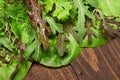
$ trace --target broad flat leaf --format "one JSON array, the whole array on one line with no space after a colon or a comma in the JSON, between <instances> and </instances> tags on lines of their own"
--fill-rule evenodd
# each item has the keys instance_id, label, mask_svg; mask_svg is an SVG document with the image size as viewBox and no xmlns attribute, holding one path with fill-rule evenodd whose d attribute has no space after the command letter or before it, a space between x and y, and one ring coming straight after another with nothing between
<instances>
[{"instance_id":1,"label":"broad flat leaf","mask_svg":"<svg viewBox=\"0 0 120 80\"><path fill-rule=\"evenodd\" d=\"M0 80L10 80L10 77L12 73L15 69L17 64L17 62L15 59L11 64L5 65L7 64L2 64L2 67L0 67ZM24 63L21 63L19 68L19 72L18 73L13 80L22 80L25 76L30 68L31 64L31 62L27 62L27 67L25 67Z\"/></svg>"},{"instance_id":2,"label":"broad flat leaf","mask_svg":"<svg viewBox=\"0 0 120 80\"><path fill-rule=\"evenodd\" d=\"M24 78L27 74L30 68L32 63L29 61L27 61L27 66L25 66L25 63L21 62L18 73L17 74L14 78L13 80L23 80Z\"/></svg>"},{"instance_id":3,"label":"broad flat leaf","mask_svg":"<svg viewBox=\"0 0 120 80\"><path fill-rule=\"evenodd\" d=\"M96 8L98 8L98 0L86 0L90 5Z\"/></svg>"},{"instance_id":4,"label":"broad flat leaf","mask_svg":"<svg viewBox=\"0 0 120 80\"><path fill-rule=\"evenodd\" d=\"M109 16L120 17L120 0L98 0L98 6L106 16Z\"/></svg>"},{"instance_id":5,"label":"broad flat leaf","mask_svg":"<svg viewBox=\"0 0 120 80\"><path fill-rule=\"evenodd\" d=\"M11 65L2 64L2 67L0 67L0 80L10 80L10 76L15 69L15 67L17 63L15 60Z\"/></svg>"},{"instance_id":6,"label":"broad flat leaf","mask_svg":"<svg viewBox=\"0 0 120 80\"><path fill-rule=\"evenodd\" d=\"M50 40L51 45L50 46L49 50L46 52L42 51L42 56L41 61L36 61L39 62L41 64L45 65L46 66L53 67L57 67L64 66L71 63L79 54L82 50L84 48L80 48L79 44L78 44L71 34L70 35L69 33L68 38L70 42L71 43L66 43L66 46L68 50L68 54L67 52L64 56L60 57L54 48L54 47L56 43L56 38Z\"/></svg>"}]
</instances>

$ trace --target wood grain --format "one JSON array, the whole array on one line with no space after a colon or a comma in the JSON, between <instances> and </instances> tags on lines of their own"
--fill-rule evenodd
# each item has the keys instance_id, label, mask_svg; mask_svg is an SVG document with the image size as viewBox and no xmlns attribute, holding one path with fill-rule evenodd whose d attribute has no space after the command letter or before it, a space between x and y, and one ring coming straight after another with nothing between
<instances>
[{"instance_id":1,"label":"wood grain","mask_svg":"<svg viewBox=\"0 0 120 80\"><path fill-rule=\"evenodd\" d=\"M24 80L120 80L120 39L116 38L117 39L112 40L107 44L103 46L95 48L88 48L84 49L78 57L77 57L75 61L74 61L69 65L65 67L57 68L50 68L37 64L38 63L33 64L32 68L30 70Z\"/></svg>"}]
</instances>

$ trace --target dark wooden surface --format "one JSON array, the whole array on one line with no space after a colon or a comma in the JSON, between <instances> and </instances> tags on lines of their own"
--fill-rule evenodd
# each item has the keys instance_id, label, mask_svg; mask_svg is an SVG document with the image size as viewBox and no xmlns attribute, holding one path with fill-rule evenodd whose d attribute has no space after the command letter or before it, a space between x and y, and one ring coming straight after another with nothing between
<instances>
[{"instance_id":1,"label":"dark wooden surface","mask_svg":"<svg viewBox=\"0 0 120 80\"><path fill-rule=\"evenodd\" d=\"M84 49L81 53L76 59L76 60L69 65L65 67L57 68L50 68L37 64L33 64L32 68L30 70L24 80L120 80L120 39L116 38L117 39L112 40L107 44L104 46L96 48L88 48Z\"/></svg>"}]
</instances>

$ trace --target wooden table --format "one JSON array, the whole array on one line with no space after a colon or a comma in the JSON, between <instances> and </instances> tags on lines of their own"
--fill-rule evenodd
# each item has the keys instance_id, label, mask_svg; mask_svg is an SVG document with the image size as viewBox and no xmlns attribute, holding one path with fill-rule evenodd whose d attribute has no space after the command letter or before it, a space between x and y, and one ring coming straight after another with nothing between
<instances>
[{"instance_id":1,"label":"wooden table","mask_svg":"<svg viewBox=\"0 0 120 80\"><path fill-rule=\"evenodd\" d=\"M120 80L120 39L116 38L117 39L112 40L107 44L104 46L96 48L88 48L84 49L81 53L76 59L76 60L69 65L65 67L57 68L50 68L37 64L38 63L33 64L32 68L30 70L24 80Z\"/></svg>"}]
</instances>

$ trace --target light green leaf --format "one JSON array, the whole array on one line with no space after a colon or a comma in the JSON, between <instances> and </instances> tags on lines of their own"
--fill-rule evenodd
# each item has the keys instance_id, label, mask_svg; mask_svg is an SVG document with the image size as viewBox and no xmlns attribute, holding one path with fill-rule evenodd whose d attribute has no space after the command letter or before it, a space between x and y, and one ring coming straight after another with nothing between
<instances>
[{"instance_id":1,"label":"light green leaf","mask_svg":"<svg viewBox=\"0 0 120 80\"><path fill-rule=\"evenodd\" d=\"M29 45L28 45L24 55L25 55L25 59L28 60L29 58L35 50L35 49L37 46L38 45L37 40L35 40Z\"/></svg>"},{"instance_id":2,"label":"light green leaf","mask_svg":"<svg viewBox=\"0 0 120 80\"><path fill-rule=\"evenodd\" d=\"M27 74L30 68L32 63L29 61L27 61L27 66L25 66L25 63L21 62L18 73L17 74L14 78L13 80L23 80L24 78Z\"/></svg>"},{"instance_id":3,"label":"light green leaf","mask_svg":"<svg viewBox=\"0 0 120 80\"><path fill-rule=\"evenodd\" d=\"M2 67L0 67L0 80L10 80L10 77L13 71L14 71L17 64L17 61L15 61L10 65L2 64Z\"/></svg>"},{"instance_id":4,"label":"light green leaf","mask_svg":"<svg viewBox=\"0 0 120 80\"><path fill-rule=\"evenodd\" d=\"M71 34L70 34L67 36L70 42L71 43L66 43L66 46L68 50L68 54L67 52L64 56L60 57L57 52L54 48L54 47L56 43L56 38L50 40L51 45L50 46L49 50L47 52L43 51L42 52L42 56L41 61L36 61L39 62L41 64L46 65L44 66L55 67L59 67L67 65L71 63L79 54L82 50L84 48L80 48L80 46L79 45Z\"/></svg>"},{"instance_id":5,"label":"light green leaf","mask_svg":"<svg viewBox=\"0 0 120 80\"><path fill-rule=\"evenodd\" d=\"M47 13L52 10L53 6L54 0L45 0L45 5L46 3L45 9Z\"/></svg>"},{"instance_id":6,"label":"light green leaf","mask_svg":"<svg viewBox=\"0 0 120 80\"><path fill-rule=\"evenodd\" d=\"M46 17L46 19L48 22L52 30L52 32L55 36L56 32L63 33L63 28L61 24L55 22L53 18L49 17Z\"/></svg>"},{"instance_id":7,"label":"light green leaf","mask_svg":"<svg viewBox=\"0 0 120 80\"><path fill-rule=\"evenodd\" d=\"M52 15L55 17L56 17L60 20L65 21L67 20L69 15L70 15L69 10L73 9L72 8L72 5L71 7L70 2L63 1L63 2L60 0L58 0L56 3L56 8ZM63 15L63 13L64 13L64 14Z\"/></svg>"},{"instance_id":8,"label":"light green leaf","mask_svg":"<svg viewBox=\"0 0 120 80\"><path fill-rule=\"evenodd\" d=\"M74 2L76 6L78 9L78 20L76 24L77 29L78 33L79 41L80 45L83 41L83 37L85 36L85 8L82 2L82 0L74 0Z\"/></svg>"},{"instance_id":9,"label":"light green leaf","mask_svg":"<svg viewBox=\"0 0 120 80\"><path fill-rule=\"evenodd\" d=\"M120 0L98 0L98 6L106 16L109 16L120 17Z\"/></svg>"},{"instance_id":10,"label":"light green leaf","mask_svg":"<svg viewBox=\"0 0 120 80\"><path fill-rule=\"evenodd\" d=\"M96 37L92 36L91 39L91 43L88 42L88 37L86 35L85 39L84 39L82 44L81 47L96 47L101 46L105 44L109 41L110 37L108 37L110 36L106 37L102 34L102 30L100 30L100 21L96 21L98 20L94 21L93 22L97 23L94 29L93 26L91 29L94 34L95 32Z\"/></svg>"},{"instance_id":11,"label":"light green leaf","mask_svg":"<svg viewBox=\"0 0 120 80\"><path fill-rule=\"evenodd\" d=\"M35 51L33 55L31 56L33 57L35 61L40 61L42 56L41 46L40 45L36 45L38 46L35 48Z\"/></svg>"},{"instance_id":12,"label":"light green leaf","mask_svg":"<svg viewBox=\"0 0 120 80\"><path fill-rule=\"evenodd\" d=\"M46 4L45 9L47 13L51 11L54 5L55 5L55 9L52 14L54 16L52 17L57 17L58 19L59 20L64 21L64 22L68 20L70 13L70 11L72 8L71 2L67 0L44 0L43 2Z\"/></svg>"},{"instance_id":13,"label":"light green leaf","mask_svg":"<svg viewBox=\"0 0 120 80\"><path fill-rule=\"evenodd\" d=\"M11 64L5 65L7 64L2 64L2 67L0 67L0 80L10 80L10 77L12 73L15 69L18 61L14 60ZM25 76L30 68L31 64L32 63L28 61L27 63L27 67L25 67L24 63L21 63L19 69L18 73L17 74L13 80L22 80Z\"/></svg>"},{"instance_id":14,"label":"light green leaf","mask_svg":"<svg viewBox=\"0 0 120 80\"><path fill-rule=\"evenodd\" d=\"M98 0L86 0L90 5L96 8L98 8Z\"/></svg>"},{"instance_id":15,"label":"light green leaf","mask_svg":"<svg viewBox=\"0 0 120 80\"><path fill-rule=\"evenodd\" d=\"M10 42L9 38L4 36L0 36L0 44L1 44L5 47L11 51L12 51L13 46Z\"/></svg>"}]
</instances>

